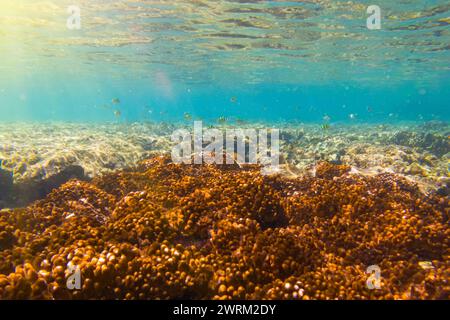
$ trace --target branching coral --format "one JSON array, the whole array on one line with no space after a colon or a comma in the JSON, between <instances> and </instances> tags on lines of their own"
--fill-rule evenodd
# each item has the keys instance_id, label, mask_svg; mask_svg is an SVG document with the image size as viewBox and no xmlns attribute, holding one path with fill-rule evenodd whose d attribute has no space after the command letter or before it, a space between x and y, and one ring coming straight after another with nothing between
<instances>
[{"instance_id":1,"label":"branching coral","mask_svg":"<svg viewBox=\"0 0 450 320\"><path fill-rule=\"evenodd\" d=\"M394 175L386 174L370 177L349 174L349 167L322 163L318 165L315 177L289 179L278 176L262 176L258 166L175 165L163 156L143 161L134 171L121 171L96 178L90 183L73 180L55 190L44 199L26 208L0 212L0 297L4 299L175 299L364 299L423 298L446 299L450 298L449 225L449 198L436 196L425 197L415 185ZM381 289L368 290L366 268L377 264L381 270ZM81 290L70 290L66 284L72 267L78 267L81 275Z\"/></svg>"}]
</instances>

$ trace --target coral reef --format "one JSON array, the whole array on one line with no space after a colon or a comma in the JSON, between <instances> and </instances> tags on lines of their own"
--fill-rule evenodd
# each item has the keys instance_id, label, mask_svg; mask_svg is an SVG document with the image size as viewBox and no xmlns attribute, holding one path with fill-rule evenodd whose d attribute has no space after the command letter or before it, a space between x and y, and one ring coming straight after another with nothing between
<instances>
[{"instance_id":1,"label":"coral reef","mask_svg":"<svg viewBox=\"0 0 450 320\"><path fill-rule=\"evenodd\" d=\"M98 124L68 123L0 123L0 152L1 168L13 174L14 183L27 183L50 178L70 166L81 166L88 177L93 177L99 174L123 168L162 151L167 151L170 139L170 135L174 130L173 126L161 123L129 124L105 123Z\"/></svg>"},{"instance_id":2,"label":"coral reef","mask_svg":"<svg viewBox=\"0 0 450 320\"><path fill-rule=\"evenodd\" d=\"M414 123L387 125L374 125L356 124L351 126L343 125L334 125L325 131L316 126L300 124L282 127L281 149L283 158L290 164L292 170L300 173L310 169L318 161L327 161L332 163L349 165L355 170L362 174L371 175L381 173L397 173L417 183L423 191L428 192L445 191L450 181L449 171L450 153L450 125L445 122L427 122L422 124Z\"/></svg>"},{"instance_id":3,"label":"coral reef","mask_svg":"<svg viewBox=\"0 0 450 320\"><path fill-rule=\"evenodd\" d=\"M99 124L54 123L18 123L0 124L0 181L0 208L25 206L33 201L43 198L53 189L66 182L71 178L88 179L105 172L109 172L130 166L141 160L169 149L170 140L168 136L173 130L172 125L151 123L126 125L113 123Z\"/></svg>"},{"instance_id":4,"label":"coral reef","mask_svg":"<svg viewBox=\"0 0 450 320\"><path fill-rule=\"evenodd\" d=\"M440 157L450 152L450 140L445 136L428 132L422 132L400 131L391 138L391 142L399 145L411 147L415 147L425 149L436 156Z\"/></svg>"},{"instance_id":5,"label":"coral reef","mask_svg":"<svg viewBox=\"0 0 450 320\"><path fill-rule=\"evenodd\" d=\"M72 180L26 208L0 211L0 298L5 299L444 299L450 298L449 219L450 205L448 198L437 195L424 195L415 184L394 174L384 173L372 177L349 173L350 167L321 162L316 169L316 175L290 179L280 176L262 176L258 166L210 165L175 165L166 157L156 157L141 162L135 169L118 171L97 177L89 182ZM381 270L381 289L368 290L366 268L377 264ZM73 266L80 268L82 288L72 290L65 284Z\"/></svg>"},{"instance_id":6,"label":"coral reef","mask_svg":"<svg viewBox=\"0 0 450 320\"><path fill-rule=\"evenodd\" d=\"M76 167L82 167L84 177L89 179L108 172L133 166L139 161L152 156L170 152L172 144L170 136L175 129L181 127L191 130L190 124L143 123L121 124L114 123L94 124L56 123L13 124L0 124L0 160L0 192L5 196L7 192L15 198L0 199L0 207L14 207L27 205L32 201L43 197L53 188L67 181L56 177L69 177L66 173ZM274 126L281 129L280 141L282 162L289 165L289 172L301 175L312 169L318 161L326 161L331 163L348 165L362 174L376 174L386 172L401 174L418 183L422 190L430 192L448 193L450 150L450 126L447 122L434 122L385 125L363 124L344 125L333 124L325 131L318 125L280 122ZM265 123L239 123L240 127L260 129L269 126ZM11 175L13 179L14 189L5 179ZM236 124L228 123L220 128L226 129ZM56 181L60 184L52 184L44 181ZM83 178L78 173L75 178Z\"/></svg>"}]
</instances>

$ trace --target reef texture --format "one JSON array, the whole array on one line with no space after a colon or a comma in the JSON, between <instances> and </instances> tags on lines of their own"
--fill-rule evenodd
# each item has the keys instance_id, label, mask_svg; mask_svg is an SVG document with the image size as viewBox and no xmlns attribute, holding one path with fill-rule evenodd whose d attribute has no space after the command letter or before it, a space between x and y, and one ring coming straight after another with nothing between
<instances>
[{"instance_id":1,"label":"reef texture","mask_svg":"<svg viewBox=\"0 0 450 320\"><path fill-rule=\"evenodd\" d=\"M446 299L450 298L449 199L438 195L425 196L416 185L396 175L385 173L374 176L364 176L352 173L349 166L321 162L316 166L315 177L289 178L278 176L262 176L259 166L175 165L163 156L142 161L135 170L124 170L98 177L90 182L71 180L52 192L44 199L22 209L0 211L0 299L291 299ZM381 271L381 289L368 290L366 268L377 264ZM66 285L70 266L79 266L81 273L81 290L69 290Z\"/></svg>"},{"instance_id":2,"label":"reef texture","mask_svg":"<svg viewBox=\"0 0 450 320\"><path fill-rule=\"evenodd\" d=\"M58 123L20 123L0 124L0 209L6 207L21 207L44 197L54 188L58 187L72 178L82 179L89 179L100 174L127 167L153 155L169 150L170 134L174 129L168 124L137 123L129 124L108 123L104 124Z\"/></svg>"},{"instance_id":3,"label":"reef texture","mask_svg":"<svg viewBox=\"0 0 450 320\"><path fill-rule=\"evenodd\" d=\"M281 138L281 151L287 163L291 164L291 170L301 173L314 165L316 161L323 160L338 164L350 165L356 171L362 174L371 175L381 173L395 173L403 176L417 183L424 192L437 192L444 195L450 195L450 178L449 174L450 154L450 123L433 121L421 124L415 123L388 125L367 125L363 124L345 125L332 125L327 131L321 130L316 126L290 125L283 127Z\"/></svg>"},{"instance_id":4,"label":"reef texture","mask_svg":"<svg viewBox=\"0 0 450 320\"><path fill-rule=\"evenodd\" d=\"M172 144L170 135L177 128L183 127L192 131L191 122L174 124L145 122L147 123L115 123L93 124L59 123L42 123L28 124L24 123L0 124L0 197L0 209L24 206L47 195L52 188L56 188L71 178L88 179L106 173L132 166L137 162L152 156L170 152ZM325 130L319 125L280 122L275 124L259 123L239 123L239 127L260 129L273 126L281 130L280 150L284 163L289 165L290 172L301 176L314 167L316 162L320 160L349 165L360 173L369 175L386 172L400 174L416 182L423 191L450 195L449 165L450 161L450 124L445 122L431 121L432 122L383 125L354 123L350 125L332 124ZM238 123L231 122L220 126L221 129L234 128Z\"/></svg>"}]
</instances>

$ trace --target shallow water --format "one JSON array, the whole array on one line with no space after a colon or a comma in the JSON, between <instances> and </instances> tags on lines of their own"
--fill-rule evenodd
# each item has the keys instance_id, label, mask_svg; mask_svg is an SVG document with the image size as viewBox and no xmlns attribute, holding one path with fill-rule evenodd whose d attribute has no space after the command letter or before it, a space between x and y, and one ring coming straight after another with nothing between
<instances>
[{"instance_id":1,"label":"shallow water","mask_svg":"<svg viewBox=\"0 0 450 320\"><path fill-rule=\"evenodd\" d=\"M333 121L350 121L349 114L355 114L358 121L394 122L404 120L448 120L449 75L449 5L447 1L378 1L381 10L381 30L369 30L366 25L368 1L130 1L79 1L80 29L69 29L77 26L67 11L71 1L43 1L20 0L0 3L0 110L1 120L128 121L158 120L169 121L183 120L184 111L209 121L221 116L272 121L283 119L320 122L326 113ZM113 113L117 108L122 112L118 120ZM112 105L113 98L120 98L120 105Z\"/></svg>"}]
</instances>

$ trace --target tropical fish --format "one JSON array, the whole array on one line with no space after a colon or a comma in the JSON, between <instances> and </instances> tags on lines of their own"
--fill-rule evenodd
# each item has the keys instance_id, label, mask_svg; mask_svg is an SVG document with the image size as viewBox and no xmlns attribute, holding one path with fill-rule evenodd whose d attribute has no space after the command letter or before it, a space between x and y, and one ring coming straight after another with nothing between
<instances>
[{"instance_id":1,"label":"tropical fish","mask_svg":"<svg viewBox=\"0 0 450 320\"><path fill-rule=\"evenodd\" d=\"M330 121L332 119L326 114L323 116L323 120L326 122Z\"/></svg>"},{"instance_id":2,"label":"tropical fish","mask_svg":"<svg viewBox=\"0 0 450 320\"><path fill-rule=\"evenodd\" d=\"M327 123L325 123L321 125L322 130L326 131L330 129L330 125Z\"/></svg>"},{"instance_id":3,"label":"tropical fish","mask_svg":"<svg viewBox=\"0 0 450 320\"><path fill-rule=\"evenodd\" d=\"M116 117L119 118L121 115L121 111L119 110L114 110L114 112L113 112Z\"/></svg>"},{"instance_id":4,"label":"tropical fish","mask_svg":"<svg viewBox=\"0 0 450 320\"><path fill-rule=\"evenodd\" d=\"M356 119L357 115L358 114L355 114L351 113L350 115L349 113L349 118L352 120Z\"/></svg>"},{"instance_id":5,"label":"tropical fish","mask_svg":"<svg viewBox=\"0 0 450 320\"><path fill-rule=\"evenodd\" d=\"M232 103L236 103L237 101L237 97L234 96L230 98L230 100Z\"/></svg>"},{"instance_id":6,"label":"tropical fish","mask_svg":"<svg viewBox=\"0 0 450 320\"><path fill-rule=\"evenodd\" d=\"M186 112L184 114L184 118L187 122L188 121L192 120L192 115L190 113Z\"/></svg>"},{"instance_id":7,"label":"tropical fish","mask_svg":"<svg viewBox=\"0 0 450 320\"><path fill-rule=\"evenodd\" d=\"M120 104L120 99L118 98L113 98L112 101L113 104Z\"/></svg>"}]
</instances>

